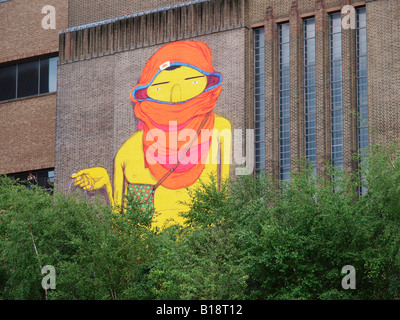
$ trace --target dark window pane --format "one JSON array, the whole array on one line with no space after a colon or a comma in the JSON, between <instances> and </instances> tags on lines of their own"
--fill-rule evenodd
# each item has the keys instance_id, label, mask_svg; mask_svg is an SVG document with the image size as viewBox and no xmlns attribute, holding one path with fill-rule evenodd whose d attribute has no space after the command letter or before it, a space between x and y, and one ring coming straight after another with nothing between
<instances>
[{"instance_id":1,"label":"dark window pane","mask_svg":"<svg viewBox=\"0 0 400 320\"><path fill-rule=\"evenodd\" d=\"M279 44L279 96L280 126L279 130L280 146L280 166L281 174L280 176L281 180L285 180L289 179L290 173L290 106L289 102L290 98L290 73L289 68L290 61L289 57L290 53L289 34L289 23L279 24L279 32L280 36L278 46Z\"/></svg>"},{"instance_id":2,"label":"dark window pane","mask_svg":"<svg viewBox=\"0 0 400 320\"><path fill-rule=\"evenodd\" d=\"M23 63L18 64L18 86L17 93L18 97L23 97L38 94L38 84L39 60Z\"/></svg>"},{"instance_id":3,"label":"dark window pane","mask_svg":"<svg viewBox=\"0 0 400 320\"><path fill-rule=\"evenodd\" d=\"M343 112L342 97L342 58L340 13L331 15L331 32L330 36L331 56L330 55L331 63L331 89L331 111L332 109L331 118L331 152L332 164L342 166L343 152L343 122L342 116Z\"/></svg>"},{"instance_id":4,"label":"dark window pane","mask_svg":"<svg viewBox=\"0 0 400 320\"><path fill-rule=\"evenodd\" d=\"M49 92L49 59L41 59L40 62L40 93L45 93Z\"/></svg>"},{"instance_id":5,"label":"dark window pane","mask_svg":"<svg viewBox=\"0 0 400 320\"><path fill-rule=\"evenodd\" d=\"M41 59L40 62L40 93L42 93L55 92L57 88L57 65L58 57L51 57L53 58Z\"/></svg>"},{"instance_id":6,"label":"dark window pane","mask_svg":"<svg viewBox=\"0 0 400 320\"><path fill-rule=\"evenodd\" d=\"M260 28L254 30L255 40L254 46L255 52L255 62L254 66L255 78L254 96L255 106L255 171L259 173L261 169L265 168L265 100L264 83L265 79L264 74L265 65L264 64L265 57L264 56L264 28Z\"/></svg>"},{"instance_id":7,"label":"dark window pane","mask_svg":"<svg viewBox=\"0 0 400 320\"><path fill-rule=\"evenodd\" d=\"M1 67L0 70L0 101L2 101L10 99L14 99L16 96L16 65L11 65L9 66Z\"/></svg>"}]
</instances>

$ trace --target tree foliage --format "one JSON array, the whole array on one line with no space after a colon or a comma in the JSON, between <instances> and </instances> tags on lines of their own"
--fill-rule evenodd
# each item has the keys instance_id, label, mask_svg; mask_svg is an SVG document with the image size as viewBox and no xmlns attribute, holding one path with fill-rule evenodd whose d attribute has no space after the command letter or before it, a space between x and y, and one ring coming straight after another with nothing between
<instances>
[{"instance_id":1,"label":"tree foliage","mask_svg":"<svg viewBox=\"0 0 400 320\"><path fill-rule=\"evenodd\" d=\"M326 177L315 176L306 164L291 177L291 181L277 188L267 175L241 177L217 187L217 183L205 184L190 194L189 211L184 213L186 225L157 230L149 228L151 221L130 198L130 208L124 213L116 212L96 201L82 201L81 195L48 194L38 187L30 190L4 177L0 177L0 299L398 299L400 295L400 152L394 147L372 147L367 158L363 159L361 172L351 174L328 167ZM41 267L52 264L56 270L56 289L45 292L41 286ZM344 276L341 272L344 265L353 265L356 271L356 290L344 290L341 284ZM367 188L366 195L358 196L358 188L360 184Z\"/></svg>"}]
</instances>

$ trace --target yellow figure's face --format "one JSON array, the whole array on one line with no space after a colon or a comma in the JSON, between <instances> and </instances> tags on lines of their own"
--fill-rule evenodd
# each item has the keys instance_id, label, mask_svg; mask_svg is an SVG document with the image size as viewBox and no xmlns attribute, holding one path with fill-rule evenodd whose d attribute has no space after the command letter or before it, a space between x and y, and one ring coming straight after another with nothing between
<instances>
[{"instance_id":1,"label":"yellow figure's face","mask_svg":"<svg viewBox=\"0 0 400 320\"><path fill-rule=\"evenodd\" d=\"M181 66L172 70L164 70L159 73L147 89L147 95L151 98L155 100L174 103L177 103L191 99L203 92L207 84L207 77L198 71L190 67L185 66Z\"/></svg>"}]
</instances>

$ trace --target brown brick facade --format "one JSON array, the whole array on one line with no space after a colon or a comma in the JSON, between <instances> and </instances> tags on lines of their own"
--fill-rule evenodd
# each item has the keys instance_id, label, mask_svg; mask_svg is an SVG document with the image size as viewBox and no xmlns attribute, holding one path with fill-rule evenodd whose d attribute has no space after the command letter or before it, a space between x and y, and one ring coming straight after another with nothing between
<instances>
[{"instance_id":1,"label":"brown brick facade","mask_svg":"<svg viewBox=\"0 0 400 320\"><path fill-rule=\"evenodd\" d=\"M0 173L10 173L54 167L55 115L56 93L49 93L39 97L27 98L23 98L13 102L0 103L0 117L1 121L0 126Z\"/></svg>"},{"instance_id":2,"label":"brown brick facade","mask_svg":"<svg viewBox=\"0 0 400 320\"><path fill-rule=\"evenodd\" d=\"M296 171L299 158L304 157L304 138L303 49L302 18L315 17L316 29L316 85L317 129L317 170L321 175L324 171L324 164L329 164L331 155L330 75L329 26L329 13L339 12L344 5L367 6L368 76L368 88L370 119L370 143L389 143L395 138L399 138L398 123L399 111L397 107L399 99L398 94L398 68L394 67L398 51L399 35L399 22L393 15L399 10L400 4L389 0L364 2L347 0L337 1L319 1L264 1L266 15L263 24L259 12L249 5L248 22L254 26L265 28L265 52L266 62L265 66L266 82L266 151L266 168L274 177L279 178L279 110L278 87L279 83L278 64L277 23L290 21L290 65L291 149L291 170ZM344 168L350 171L357 168L357 164L352 157L358 150L357 127L356 48L355 29L342 30L343 121L343 138ZM385 47L384 40L389 50L378 49L378 42L381 48ZM254 2L256 8L262 6L261 2ZM378 61L384 62L384 68ZM383 38L378 33L384 34ZM375 38L380 38L377 42Z\"/></svg>"},{"instance_id":3,"label":"brown brick facade","mask_svg":"<svg viewBox=\"0 0 400 320\"><path fill-rule=\"evenodd\" d=\"M265 37L265 97L266 118L266 169L274 178L279 179L279 125L275 125L279 122L279 97L277 93L278 83L278 65L275 59L276 59L278 53L278 49L276 37L277 36L276 25L274 21L274 13L272 7L268 7L265 17L264 27Z\"/></svg>"},{"instance_id":4,"label":"brown brick facade","mask_svg":"<svg viewBox=\"0 0 400 320\"><path fill-rule=\"evenodd\" d=\"M398 1L388 0L364 1L352 0L245 0L177 1L150 1L146 2L115 0L109 6L99 7L102 1L70 1L69 22L70 27L137 13L135 17L90 26L73 28L59 36L62 63L59 76L60 88L58 98L56 164L56 174L60 185L65 185L70 172L80 168L101 164L111 171L112 159L119 147L136 126L127 93L137 79L148 57L164 43L182 39L204 40L212 49L215 68L225 75L224 90L218 102L216 111L229 119L234 128L253 128L254 109L253 94L253 27L265 27L265 41L266 170L275 177L279 177L279 87L277 23L290 22L290 47L291 167L292 171L298 170L298 160L304 156L304 83L303 18L315 17L316 73L316 109L317 173L324 174L324 165L331 162L331 123L329 14L340 11L344 5L365 6L367 11L368 75L368 99L370 134L370 144L389 143L400 135L399 126L399 68L399 21L397 17L400 7ZM355 30L342 30L343 124L344 169L355 170L358 164L351 158L358 150L356 110L357 106ZM155 12L142 12L178 4L176 8Z\"/></svg>"},{"instance_id":5,"label":"brown brick facade","mask_svg":"<svg viewBox=\"0 0 400 320\"><path fill-rule=\"evenodd\" d=\"M302 137L304 136L304 105L302 102L302 89L304 85L303 80L304 79L303 48L302 22L299 11L298 2L293 2L291 7L289 16L290 34L290 116L290 124L291 140L290 144L291 148L291 171L294 172L299 169L298 159L304 155L304 145Z\"/></svg>"},{"instance_id":6,"label":"brown brick facade","mask_svg":"<svg viewBox=\"0 0 400 320\"><path fill-rule=\"evenodd\" d=\"M142 1L120 0L105 0L107 1L91 0L84 1L78 0L69 0L69 27L105 20L151 10L156 8L160 8L187 2L187 0L154 0Z\"/></svg>"},{"instance_id":7,"label":"brown brick facade","mask_svg":"<svg viewBox=\"0 0 400 320\"><path fill-rule=\"evenodd\" d=\"M56 106L56 93L51 93L36 96L0 102L0 173L12 173L31 170L35 170L54 167L54 158ZM0 3L0 66L1 66L28 58L33 58L49 54L58 54L59 32L67 27L68 0L13 0ZM42 12L42 8L47 5L52 5L56 11L56 29L42 29L42 19L46 16Z\"/></svg>"},{"instance_id":8,"label":"brown brick facade","mask_svg":"<svg viewBox=\"0 0 400 320\"><path fill-rule=\"evenodd\" d=\"M323 1L317 1L315 8L316 52L325 52L325 54L316 54L316 112L317 152L317 170L318 174L324 174L324 165L329 164L331 160L331 156L330 152L331 148L330 129L330 82L329 77L330 69L329 64L330 58L328 53L329 51L329 23L325 5Z\"/></svg>"},{"instance_id":9,"label":"brown brick facade","mask_svg":"<svg viewBox=\"0 0 400 320\"><path fill-rule=\"evenodd\" d=\"M92 24L70 28L69 32L61 33L60 38L60 58L62 62L68 62L99 57L116 53L184 39L191 39L198 36L244 27L245 0L220 1L202 1L187 5L183 5L176 8L154 12L142 12L128 18L121 17L116 21L101 21L96 24Z\"/></svg>"},{"instance_id":10,"label":"brown brick facade","mask_svg":"<svg viewBox=\"0 0 400 320\"><path fill-rule=\"evenodd\" d=\"M56 98L55 93L3 102L0 102L0 170L9 173L56 166L56 175L60 185L65 185L71 172L83 167L102 165L111 171L113 158L119 147L137 126L128 95L130 89L136 82L148 58L165 43L186 39L205 41L212 50L215 69L225 75L224 88L215 111L230 120L234 128L254 128L253 27L265 27L266 170L275 177L279 177L279 87L277 24L290 21L290 88L291 170L298 170L298 159L304 156L304 121L303 18L315 17L316 31L315 39L316 47L317 171L324 174L323 165L331 161L330 61L329 52L329 14L340 10L344 5L365 6L367 10L369 140L371 144L389 144L400 136L399 90L400 82L399 57L400 41L399 2L394 0L212 0L208 1L166 0L133 1L123 0L104 1L96 0L81 1L73 0L12 0L0 3L0 66L22 59L57 53L60 46L59 90ZM358 166L351 156L358 151L356 112L357 106L355 30L342 30L343 119L344 169L353 170ZM40 11L47 4L56 8L56 30L41 28L41 22L44 14ZM56 117L55 104L57 99L58 106ZM57 116L57 138L55 133Z\"/></svg>"},{"instance_id":11,"label":"brown brick facade","mask_svg":"<svg viewBox=\"0 0 400 320\"><path fill-rule=\"evenodd\" d=\"M56 170L56 185L63 190L68 186L69 178L71 174L82 169L95 166L104 166L110 174L113 168L113 159L120 146L138 129L129 95L130 90L136 84L147 61L157 49L167 42L184 39L203 41L211 48L214 68L224 76L223 90L217 102L215 112L229 119L233 127L245 129L245 84L244 71L246 33L243 21L243 0L237 0L198 3L167 11L143 15L107 24L65 32L60 37L60 53L59 86L57 108ZM162 28L156 28L161 24Z\"/></svg>"},{"instance_id":12,"label":"brown brick facade","mask_svg":"<svg viewBox=\"0 0 400 320\"><path fill-rule=\"evenodd\" d=\"M367 2L367 37L368 45L367 49L368 59L368 98L369 106L370 144L391 144L394 139L400 139L400 63L400 22L399 18L400 10L400 5L398 1L383 0L385 1L371 1Z\"/></svg>"},{"instance_id":13,"label":"brown brick facade","mask_svg":"<svg viewBox=\"0 0 400 320\"><path fill-rule=\"evenodd\" d=\"M1 42L0 59L0 63L51 53L58 52L58 43L59 31L66 29L67 25L68 7L68 0L13 0L0 3L0 36ZM47 5L52 5L56 11L56 29L42 29L42 19L46 16L42 12L42 8Z\"/></svg>"}]
</instances>

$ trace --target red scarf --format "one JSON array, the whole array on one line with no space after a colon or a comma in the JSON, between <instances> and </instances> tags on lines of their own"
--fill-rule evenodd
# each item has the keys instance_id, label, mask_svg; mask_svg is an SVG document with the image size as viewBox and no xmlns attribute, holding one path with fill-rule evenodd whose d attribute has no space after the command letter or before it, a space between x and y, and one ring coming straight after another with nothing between
<instances>
[{"instance_id":1,"label":"red scarf","mask_svg":"<svg viewBox=\"0 0 400 320\"><path fill-rule=\"evenodd\" d=\"M213 111L218 97L221 91L222 76L213 69L212 65L211 52L205 43L197 41L180 41L165 45L150 58L143 71L139 82L131 91L131 100L136 103L135 108L135 114L140 120L139 129L143 130L143 150L145 154L145 163L154 177L159 181L177 162L180 158L186 154L182 161L174 171L162 184L165 188L176 189L190 186L198 179L204 168L211 142L211 131L214 126L215 117ZM163 68L170 65L178 65L191 66L206 75L208 80L205 90L197 96L189 100L179 103L171 103L155 101L147 96L147 88L155 77ZM205 117L208 112L211 112L202 129L209 130L201 133L187 153L188 146L194 137L186 137L187 129L192 129L192 134L198 131ZM166 137L164 139L156 136L158 135Z\"/></svg>"}]
</instances>

